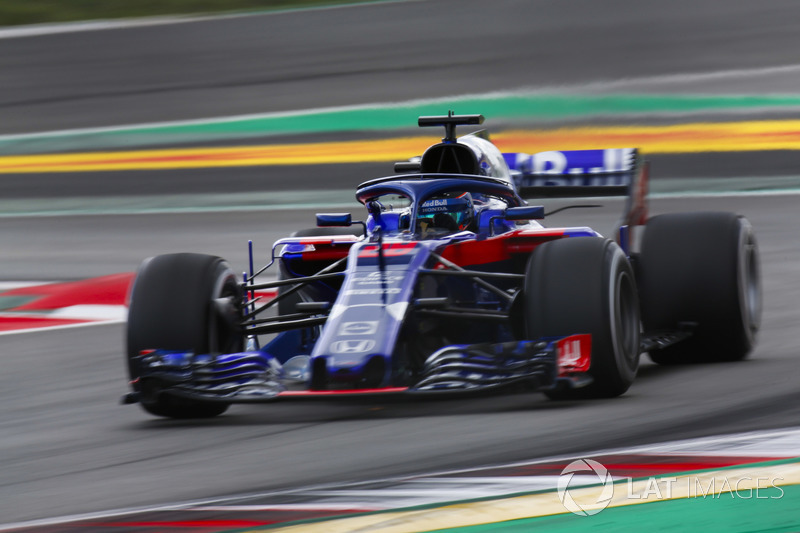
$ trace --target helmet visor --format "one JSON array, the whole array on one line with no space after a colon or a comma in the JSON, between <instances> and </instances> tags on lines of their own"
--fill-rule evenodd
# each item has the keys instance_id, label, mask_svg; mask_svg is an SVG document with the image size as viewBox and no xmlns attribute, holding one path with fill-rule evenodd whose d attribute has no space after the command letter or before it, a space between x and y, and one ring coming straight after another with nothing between
<instances>
[{"instance_id":1,"label":"helmet visor","mask_svg":"<svg viewBox=\"0 0 800 533\"><path fill-rule=\"evenodd\" d=\"M445 214L451 217L458 227L462 227L469 223L472 217L472 206L470 200L466 197L458 197L454 198L448 198L430 199L422 203L419 208L418 217L419 220L432 220L439 213Z\"/></svg>"}]
</instances>

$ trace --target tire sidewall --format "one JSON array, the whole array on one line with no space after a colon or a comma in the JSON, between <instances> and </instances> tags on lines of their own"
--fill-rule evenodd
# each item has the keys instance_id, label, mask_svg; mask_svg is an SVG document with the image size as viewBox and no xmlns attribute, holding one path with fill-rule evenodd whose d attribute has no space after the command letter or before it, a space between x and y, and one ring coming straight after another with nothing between
<instances>
[{"instance_id":1,"label":"tire sidewall","mask_svg":"<svg viewBox=\"0 0 800 533\"><path fill-rule=\"evenodd\" d=\"M630 387L638 371L640 320L638 299L633 271L627 258L618 245L607 239L583 237L562 239L541 244L533 252L528 264L525 284L524 309L527 338L556 337L587 333L592 335L592 362L589 372L595 381L586 388L566 391L566 396L559 397L584 396L612 397L622 394Z\"/></svg>"},{"instance_id":2,"label":"tire sidewall","mask_svg":"<svg viewBox=\"0 0 800 533\"><path fill-rule=\"evenodd\" d=\"M760 267L755 239L751 224L745 218L739 217L740 229L737 250L737 275L740 313L742 326L743 342L748 351L754 347L757 339L757 334L760 327L760 321L762 310L762 295L760 283Z\"/></svg>"},{"instance_id":3,"label":"tire sidewall","mask_svg":"<svg viewBox=\"0 0 800 533\"><path fill-rule=\"evenodd\" d=\"M633 382L638 371L640 356L640 319L638 295L632 268L627 258L619 247L613 243L606 248L606 253L612 257L603 263L609 267L605 278L609 280L607 294L608 330L613 356L614 371L605 376L606 379L619 380L621 386L629 387ZM608 360L607 365L613 363Z\"/></svg>"},{"instance_id":4,"label":"tire sidewall","mask_svg":"<svg viewBox=\"0 0 800 533\"><path fill-rule=\"evenodd\" d=\"M181 350L205 353L224 351L239 352L244 341L239 331L231 331L223 335L222 330L225 326L215 309L215 298L230 297L237 312L241 312L241 291L235 275L226 262L218 257L199 254L178 253L147 258L140 267L129 294L129 315L127 327L127 360L130 379L141 394L141 405L147 411L158 416L177 418L204 418L220 414L227 409L228 403L187 400L162 393L156 385L139 382L141 370L138 366L137 357L143 349Z\"/></svg>"}]
</instances>

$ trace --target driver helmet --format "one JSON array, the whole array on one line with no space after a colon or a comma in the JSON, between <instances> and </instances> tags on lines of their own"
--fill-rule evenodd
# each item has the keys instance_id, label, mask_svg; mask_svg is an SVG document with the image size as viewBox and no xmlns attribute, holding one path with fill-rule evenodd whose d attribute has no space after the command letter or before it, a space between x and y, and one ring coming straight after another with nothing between
<instances>
[{"instance_id":1,"label":"driver helmet","mask_svg":"<svg viewBox=\"0 0 800 533\"><path fill-rule=\"evenodd\" d=\"M417 219L418 227L425 229L442 229L450 231L466 230L474 219L474 207L471 195L467 192L446 193L432 197L420 205Z\"/></svg>"}]
</instances>

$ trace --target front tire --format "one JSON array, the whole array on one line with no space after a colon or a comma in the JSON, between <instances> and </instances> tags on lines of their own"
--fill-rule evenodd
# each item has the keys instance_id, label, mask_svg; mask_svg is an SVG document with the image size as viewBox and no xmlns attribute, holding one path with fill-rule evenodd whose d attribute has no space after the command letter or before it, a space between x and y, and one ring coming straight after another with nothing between
<instances>
[{"instance_id":1,"label":"front tire","mask_svg":"<svg viewBox=\"0 0 800 533\"><path fill-rule=\"evenodd\" d=\"M142 375L136 358L142 350L155 349L190 351L200 354L237 352L242 350L243 338L235 323L235 313L240 312L241 292L235 274L221 258L202 254L180 253L158 256L145 260L140 267L131 292L127 330L127 357L130 380L134 381ZM176 418L204 418L216 416L227 410L229 404L189 400L163 393L147 383L140 384L141 406L148 412L157 416ZM221 304L228 310L228 316L220 312Z\"/></svg>"},{"instance_id":2,"label":"front tire","mask_svg":"<svg viewBox=\"0 0 800 533\"><path fill-rule=\"evenodd\" d=\"M752 227L745 218L732 213L701 212L669 214L652 217L646 224L639 261L643 321L646 333L674 330L682 323L692 324L692 335L689 339L663 349L650 352L651 360L660 364L702 363L743 360L754 347L761 318L761 285L757 245Z\"/></svg>"},{"instance_id":3,"label":"front tire","mask_svg":"<svg viewBox=\"0 0 800 533\"><path fill-rule=\"evenodd\" d=\"M616 397L627 391L636 376L640 354L640 317L636 285L631 265L619 246L607 239L586 237L582 238L566 238L541 244L533 252L528 264L524 289L525 322L527 338L533 339L550 336L565 336L575 334L592 334L592 358L589 372L594 380L590 385L577 389L559 389L545 392L551 399L565 399L585 397Z\"/></svg>"}]
</instances>

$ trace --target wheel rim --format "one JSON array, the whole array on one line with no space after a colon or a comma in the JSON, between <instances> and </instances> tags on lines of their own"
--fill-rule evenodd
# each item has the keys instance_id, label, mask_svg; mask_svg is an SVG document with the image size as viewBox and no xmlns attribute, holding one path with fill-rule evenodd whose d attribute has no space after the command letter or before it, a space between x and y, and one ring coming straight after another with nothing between
<instances>
[{"instance_id":1,"label":"wheel rim","mask_svg":"<svg viewBox=\"0 0 800 533\"><path fill-rule=\"evenodd\" d=\"M751 345L759 328L761 312L761 296L760 273L758 258L757 247L749 224L743 223L740 244L739 273L739 286L742 317L745 333Z\"/></svg>"},{"instance_id":2,"label":"wheel rim","mask_svg":"<svg viewBox=\"0 0 800 533\"><path fill-rule=\"evenodd\" d=\"M213 306L209 318L209 349L211 353L225 353L240 350L241 338L238 332L231 329L230 325L226 323L225 317L221 316ZM212 293L212 302L217 299L226 299L229 301L228 305L233 309L238 309L241 302L237 283L234 275L231 273L228 275L220 276Z\"/></svg>"},{"instance_id":3,"label":"wheel rim","mask_svg":"<svg viewBox=\"0 0 800 533\"><path fill-rule=\"evenodd\" d=\"M630 371L635 372L638 366L637 361L639 354L639 333L640 321L634 286L630 275L623 271L617 276L617 286L615 306L616 312L616 327L614 333L614 343L618 356Z\"/></svg>"}]
</instances>

